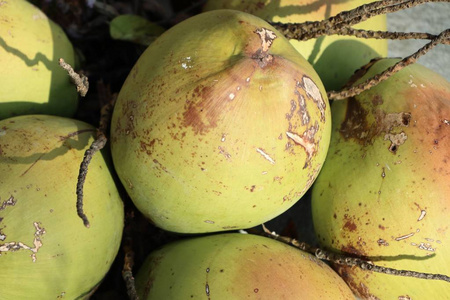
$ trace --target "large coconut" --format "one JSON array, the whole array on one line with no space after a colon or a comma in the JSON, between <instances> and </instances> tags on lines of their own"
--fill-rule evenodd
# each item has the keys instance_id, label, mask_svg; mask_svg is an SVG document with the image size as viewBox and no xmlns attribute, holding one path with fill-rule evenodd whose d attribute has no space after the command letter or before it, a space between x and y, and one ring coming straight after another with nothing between
<instances>
[{"instance_id":1,"label":"large coconut","mask_svg":"<svg viewBox=\"0 0 450 300\"><path fill-rule=\"evenodd\" d=\"M136 286L140 299L275 299L314 299L347 300L354 299L352 292L342 279L326 264L309 254L277 241L259 236L234 233L232 234L221 234L183 240L170 244L150 254L136 276Z\"/></svg>"},{"instance_id":2,"label":"large coconut","mask_svg":"<svg viewBox=\"0 0 450 300\"><path fill-rule=\"evenodd\" d=\"M266 22L252 15L233 10L217 10L192 17L167 31L150 46L138 61L121 89L113 115L111 129L111 143L114 165L121 180L138 209L158 226L169 231L184 232L208 232L251 227L271 219L288 209L304 194L314 181L324 161L329 143L330 119L328 101L321 81L313 69L285 38Z\"/></svg>"},{"instance_id":3,"label":"large coconut","mask_svg":"<svg viewBox=\"0 0 450 300\"><path fill-rule=\"evenodd\" d=\"M450 83L436 73L417 64L406 68L379 85L353 98L333 103L332 112L334 126L329 153L324 167L313 188L312 203L314 227L322 245L328 248L367 257L382 266L431 273L450 275L450 234L448 229L450 225ZM450 285L445 282L393 276L337 266L338 270L359 296L365 299L448 299L450 295ZM387 59L376 62L359 82L383 71L398 60Z\"/></svg>"},{"instance_id":4,"label":"large coconut","mask_svg":"<svg viewBox=\"0 0 450 300\"><path fill-rule=\"evenodd\" d=\"M76 111L78 100L76 89L71 83L67 73L59 65L58 60L62 57L68 64L74 65L75 57L74 49L62 29L48 18L43 12L26 0L14 0L12 1L0 1L0 115L0 119L17 115L32 114L47 114L65 116L72 116Z\"/></svg>"},{"instance_id":5,"label":"large coconut","mask_svg":"<svg viewBox=\"0 0 450 300\"><path fill-rule=\"evenodd\" d=\"M60 117L41 115L30 115L11 118L0 121L0 292L0 299L81 299L86 297L101 281L109 269L118 251L121 239L123 226L123 206L104 156L99 152L92 160L84 189L85 200L84 205L85 211L90 221L90 229L86 228L77 214L75 205L76 199L75 190L79 167L85 151L93 140L95 128L85 123Z\"/></svg>"}]
</instances>

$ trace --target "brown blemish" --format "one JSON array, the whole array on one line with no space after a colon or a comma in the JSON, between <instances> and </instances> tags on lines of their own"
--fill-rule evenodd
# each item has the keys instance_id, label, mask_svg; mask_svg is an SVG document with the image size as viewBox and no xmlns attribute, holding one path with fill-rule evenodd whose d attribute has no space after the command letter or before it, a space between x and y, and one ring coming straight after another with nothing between
<instances>
[{"instance_id":1,"label":"brown blemish","mask_svg":"<svg viewBox=\"0 0 450 300\"><path fill-rule=\"evenodd\" d=\"M365 146L368 135L369 129L367 118L368 113L354 97L352 97L347 100L347 108L345 118L341 125L340 130L340 134L346 139L354 139L362 142Z\"/></svg>"},{"instance_id":2,"label":"brown blemish","mask_svg":"<svg viewBox=\"0 0 450 300\"><path fill-rule=\"evenodd\" d=\"M166 173L170 174L169 173L169 172L157 159L153 159L153 163L155 164L158 169L160 169Z\"/></svg>"},{"instance_id":3,"label":"brown blemish","mask_svg":"<svg viewBox=\"0 0 450 300\"><path fill-rule=\"evenodd\" d=\"M388 148L389 151L395 155L398 150L399 146L405 143L408 137L402 130L402 132L395 134L393 134L389 133L384 136L384 140L389 140L391 143Z\"/></svg>"},{"instance_id":4,"label":"brown blemish","mask_svg":"<svg viewBox=\"0 0 450 300\"><path fill-rule=\"evenodd\" d=\"M357 296L361 299L380 300L379 298L375 296L371 293L370 292L369 288L361 282L357 282L353 276L354 268L355 267L351 267L340 265L336 265L335 267L340 275L348 285L354 293Z\"/></svg>"},{"instance_id":5,"label":"brown blemish","mask_svg":"<svg viewBox=\"0 0 450 300\"><path fill-rule=\"evenodd\" d=\"M345 253L350 254L357 257L362 258L366 258L365 254L360 250L356 249L353 245L346 245L348 246L343 246L341 247L341 251Z\"/></svg>"},{"instance_id":6,"label":"brown blemish","mask_svg":"<svg viewBox=\"0 0 450 300\"><path fill-rule=\"evenodd\" d=\"M134 101L126 101L123 106L123 116L125 116L126 121L126 125L124 131L125 135L131 135L132 139L137 137L137 133L135 131L135 126L134 115L132 114L136 109L138 104Z\"/></svg>"},{"instance_id":7,"label":"brown blemish","mask_svg":"<svg viewBox=\"0 0 450 300\"><path fill-rule=\"evenodd\" d=\"M356 231L357 227L357 226L354 222L348 215L344 215L344 219L345 223L343 227L343 229L348 231L352 232Z\"/></svg>"},{"instance_id":8,"label":"brown blemish","mask_svg":"<svg viewBox=\"0 0 450 300\"><path fill-rule=\"evenodd\" d=\"M369 114L362 106L353 96L347 100L347 108L345 118L340 127L340 134L346 139L354 139L364 146L371 145L373 142L374 138L384 133L383 139L391 141L391 145L388 147L389 151L395 154L399 146L403 144L406 141L407 137L404 132L396 133L391 132L394 128L401 127L405 127L409 126L411 119L411 114L407 112L391 113L386 114L385 112L379 109L372 111L372 113L375 118L375 122L369 125L367 118Z\"/></svg>"},{"instance_id":9,"label":"brown blemish","mask_svg":"<svg viewBox=\"0 0 450 300\"><path fill-rule=\"evenodd\" d=\"M0 211L5 209L8 206L16 206L14 205L18 202L17 201L12 194L7 200L3 201L2 205L0 207Z\"/></svg>"},{"instance_id":10,"label":"brown blemish","mask_svg":"<svg viewBox=\"0 0 450 300\"><path fill-rule=\"evenodd\" d=\"M226 159L230 161L231 159L231 155L226 151L224 147L218 146L219 152L219 154L222 154Z\"/></svg>"},{"instance_id":11,"label":"brown blemish","mask_svg":"<svg viewBox=\"0 0 450 300\"><path fill-rule=\"evenodd\" d=\"M375 107L376 106L383 104L383 100L381 96L377 94L372 98L372 103Z\"/></svg>"},{"instance_id":12,"label":"brown blemish","mask_svg":"<svg viewBox=\"0 0 450 300\"><path fill-rule=\"evenodd\" d=\"M306 105L305 97L303 96L299 90L300 87L304 91L303 87L300 86L298 82L297 81L294 93L297 97L298 106L299 106L298 114L300 117L301 123L303 126L309 123L310 121L310 116L308 111Z\"/></svg>"},{"instance_id":13,"label":"brown blemish","mask_svg":"<svg viewBox=\"0 0 450 300\"><path fill-rule=\"evenodd\" d=\"M291 102L290 100L291 107L289 113L286 113L286 118L289 122L291 120L293 116L297 106L295 101L291 99Z\"/></svg>"},{"instance_id":14,"label":"brown blemish","mask_svg":"<svg viewBox=\"0 0 450 300\"><path fill-rule=\"evenodd\" d=\"M377 240L377 244L380 246L389 246L389 243L385 241L386 240L380 238L380 239Z\"/></svg>"},{"instance_id":15,"label":"brown blemish","mask_svg":"<svg viewBox=\"0 0 450 300\"><path fill-rule=\"evenodd\" d=\"M191 99L187 100L184 109L182 123L182 127L191 127L194 131L195 134L202 135L207 133L211 129L215 128L220 115L226 110L226 106L229 105L230 100L228 96L220 92L214 94L214 88L210 86L197 86L194 90L194 95Z\"/></svg>"},{"instance_id":16,"label":"brown blemish","mask_svg":"<svg viewBox=\"0 0 450 300\"><path fill-rule=\"evenodd\" d=\"M141 151L146 153L147 155L151 155L153 151L156 140L155 138L148 143L142 140L140 142L140 149Z\"/></svg>"}]
</instances>

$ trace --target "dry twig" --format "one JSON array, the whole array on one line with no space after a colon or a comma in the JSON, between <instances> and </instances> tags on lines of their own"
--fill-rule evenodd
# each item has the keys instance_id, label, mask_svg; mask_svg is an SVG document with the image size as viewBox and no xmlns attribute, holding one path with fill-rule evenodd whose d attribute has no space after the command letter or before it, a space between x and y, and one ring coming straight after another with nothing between
<instances>
[{"instance_id":1,"label":"dry twig","mask_svg":"<svg viewBox=\"0 0 450 300\"><path fill-rule=\"evenodd\" d=\"M132 230L134 222L133 221L134 215L134 211L130 211L130 212L126 214L126 225L124 230L123 245L123 249L125 254L124 257L124 264L122 272L122 277L125 282L128 296L130 300L140 300L136 290L135 283L135 279L132 272L132 269L134 265L134 254L133 247Z\"/></svg>"},{"instance_id":2,"label":"dry twig","mask_svg":"<svg viewBox=\"0 0 450 300\"><path fill-rule=\"evenodd\" d=\"M307 245L307 244L288 237L284 237L270 231L263 225L264 234L269 237L295 247L299 249L315 255L317 258L331 262L335 264L343 265L351 267L357 266L361 269L386 274L399 276L412 277L421 279L438 280L450 282L450 276L439 274L435 274L425 273L407 270L399 270L375 265L371 262L360 258L353 257L349 257L345 255L335 253Z\"/></svg>"},{"instance_id":3,"label":"dry twig","mask_svg":"<svg viewBox=\"0 0 450 300\"><path fill-rule=\"evenodd\" d=\"M437 35L428 33L418 32L397 32L379 31L375 31L359 29L355 29L351 27L344 27L337 30L330 30L330 34L342 35L353 36L359 38L363 38L367 39L371 38L376 39L388 39L397 40L418 39L431 40L437 38ZM450 39L442 42L444 44L450 44Z\"/></svg>"},{"instance_id":4,"label":"dry twig","mask_svg":"<svg viewBox=\"0 0 450 300\"><path fill-rule=\"evenodd\" d=\"M77 209L77 213L79 217L83 220L84 225L88 228L90 227L90 223L89 223L88 219L83 210L83 189L86 178L87 173L89 164L95 153L100 150L104 147L107 141L105 135L101 132L97 130L97 137L91 145L89 149L87 149L84 155L83 161L81 162L76 189L77 201L76 205Z\"/></svg>"},{"instance_id":5,"label":"dry twig","mask_svg":"<svg viewBox=\"0 0 450 300\"><path fill-rule=\"evenodd\" d=\"M386 0L384 1L378 1L363 5L351 10L342 12L334 16L322 21L307 22L301 23L270 23L276 28L288 39L294 39L303 41L319 37L324 35L337 34L346 28L364 21L374 16L391 13L416 6L428 2L447 2L450 0Z\"/></svg>"},{"instance_id":6,"label":"dry twig","mask_svg":"<svg viewBox=\"0 0 450 300\"><path fill-rule=\"evenodd\" d=\"M66 63L63 58L59 58L59 64L63 69L67 71L69 76L74 84L75 84L77 88L77 92L84 98L87 93L89 88L89 84L88 79L85 75L76 73L70 64Z\"/></svg>"},{"instance_id":7,"label":"dry twig","mask_svg":"<svg viewBox=\"0 0 450 300\"><path fill-rule=\"evenodd\" d=\"M83 210L83 190L88 170L88 167L95 153L100 150L105 146L107 141L106 134L107 129L110 122L111 117L116 98L116 95L114 95L112 100L107 104L102 107L101 111L100 124L97 130L96 138L84 155L83 161L82 161L80 166L76 190L77 200L76 206L78 216L82 219L85 226L89 228L90 224L86 215Z\"/></svg>"},{"instance_id":8,"label":"dry twig","mask_svg":"<svg viewBox=\"0 0 450 300\"><path fill-rule=\"evenodd\" d=\"M326 94L330 100L339 100L344 99L355 96L359 94L364 91L369 89L390 77L405 67L416 62L418 58L425 54L434 47L439 44L448 42L450 39L450 29L447 29L440 34L430 42L411 55L406 57L397 63L381 73L376 75L369 79L364 82L352 87L342 89L341 91L330 91Z\"/></svg>"}]
</instances>

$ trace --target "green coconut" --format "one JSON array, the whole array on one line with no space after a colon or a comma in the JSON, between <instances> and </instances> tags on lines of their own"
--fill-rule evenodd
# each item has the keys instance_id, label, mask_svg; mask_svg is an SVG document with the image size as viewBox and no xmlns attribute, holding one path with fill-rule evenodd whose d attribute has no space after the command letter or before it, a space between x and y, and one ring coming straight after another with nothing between
<instances>
[{"instance_id":1,"label":"green coconut","mask_svg":"<svg viewBox=\"0 0 450 300\"><path fill-rule=\"evenodd\" d=\"M324 85L327 90L338 90L345 84L355 71L367 63L373 58L380 57L386 57L388 53L388 42L384 39L366 39L340 35L329 35L306 41L290 40L291 44L311 63L319 75ZM371 2L371 0L328 0L324 1L306 0L231 0L208 0L203 8L204 12L215 9L231 9L240 10L252 14L270 22L293 23L301 23L309 21L322 21L343 11L347 11ZM376 31L387 31L386 15L380 15L369 19L361 23L354 25L355 28Z\"/></svg>"},{"instance_id":2,"label":"green coconut","mask_svg":"<svg viewBox=\"0 0 450 300\"><path fill-rule=\"evenodd\" d=\"M448 230L450 223L449 215L450 209L450 83L436 73L423 66L416 64L407 67L387 80L355 97L342 101L334 102L332 106L333 129L329 153L325 164L314 186L312 194L312 211L315 230L322 245L327 248L369 258L379 265L403 270L450 275L450 234ZM450 295L450 286L448 282L391 276L337 265L338 270L357 295L364 299L443 299ZM386 59L372 64L359 82L381 72L398 60Z\"/></svg>"},{"instance_id":3,"label":"green coconut","mask_svg":"<svg viewBox=\"0 0 450 300\"><path fill-rule=\"evenodd\" d=\"M0 120L12 116L30 114L49 114L69 117L74 115L77 108L78 100L76 88L72 85L66 72L59 65L59 58L63 58L68 63L74 66L75 58L74 50L63 30L36 7L27 1L23 0L0 1L0 107Z\"/></svg>"},{"instance_id":4,"label":"green coconut","mask_svg":"<svg viewBox=\"0 0 450 300\"><path fill-rule=\"evenodd\" d=\"M292 206L311 186L322 166L328 148L331 123L329 105L323 85L311 66L278 31L259 18L242 12L230 10L217 10L195 16L173 27L158 38L141 56L122 87L112 116L111 145L115 168L130 197L141 212L158 226L166 230L187 233L210 232L252 227L274 218Z\"/></svg>"},{"instance_id":5,"label":"green coconut","mask_svg":"<svg viewBox=\"0 0 450 300\"><path fill-rule=\"evenodd\" d=\"M122 203L109 169L109 163L103 153L97 153L91 161L88 175L84 188L84 209L90 221L90 228L85 227L81 219L77 216L75 191L80 163L83 159L84 151L88 149L95 136L95 128L83 122L60 117L43 115L30 115L10 118L0 121L0 299L84 299L100 283L112 264L118 251L121 240L124 215Z\"/></svg>"},{"instance_id":6,"label":"green coconut","mask_svg":"<svg viewBox=\"0 0 450 300\"><path fill-rule=\"evenodd\" d=\"M136 277L136 288L140 299L320 299L354 299L352 292L342 279L326 264L309 254L272 239L248 234L229 233L188 239L169 244L150 254L140 269Z\"/></svg>"}]
</instances>

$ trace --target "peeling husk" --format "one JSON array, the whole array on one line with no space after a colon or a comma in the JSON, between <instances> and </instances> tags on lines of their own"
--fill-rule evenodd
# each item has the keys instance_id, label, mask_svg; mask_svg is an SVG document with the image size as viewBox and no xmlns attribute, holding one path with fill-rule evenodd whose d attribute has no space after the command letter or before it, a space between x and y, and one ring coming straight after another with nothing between
<instances>
[{"instance_id":1,"label":"peeling husk","mask_svg":"<svg viewBox=\"0 0 450 300\"><path fill-rule=\"evenodd\" d=\"M386 57L388 53L388 43L386 39L365 39L341 35L329 35L305 41L289 40L300 54L311 63L319 75L324 85L327 90L339 90L359 67L369 62L371 58ZM371 0L329 0L325 1L305 0L283 0L271 1L249 0L236 1L222 0L208 0L202 9L205 11L222 8L240 10L252 14L270 22L291 23L299 23L317 21L322 21L343 11L347 11L371 2ZM359 29L378 31L387 31L386 15L380 15L369 19L355 26Z\"/></svg>"},{"instance_id":2,"label":"peeling husk","mask_svg":"<svg viewBox=\"0 0 450 300\"><path fill-rule=\"evenodd\" d=\"M353 98L332 103L333 130L330 147L326 162L313 188L312 203L314 226L322 246L339 251L368 258L378 265L403 270L409 270L428 273L450 275L450 235L449 231L450 185L450 84L438 74L416 63L407 67L387 80ZM447 282L394 276L341 266L335 266L356 294L364 299L442 299L450 296L450 286ZM384 59L371 64L360 72L363 76L356 84L381 72L399 60L393 59Z\"/></svg>"},{"instance_id":3,"label":"peeling husk","mask_svg":"<svg viewBox=\"0 0 450 300\"><path fill-rule=\"evenodd\" d=\"M11 118L0 121L0 299L85 299L99 284L111 266L118 251L122 235L124 214L123 205L110 172L107 158L100 152L92 159L87 180L84 186L84 209L90 221L90 228L86 228L77 214L75 189L77 181L78 170L84 154L94 139L95 128L83 122L60 117L41 115L32 115Z\"/></svg>"},{"instance_id":4,"label":"peeling husk","mask_svg":"<svg viewBox=\"0 0 450 300\"><path fill-rule=\"evenodd\" d=\"M351 291L345 283L328 265L311 255L280 242L264 237L246 234L231 233L233 234L221 234L183 240L170 244L150 254L140 269L136 277L136 287L140 299L284 299L354 299Z\"/></svg>"},{"instance_id":5,"label":"peeling husk","mask_svg":"<svg viewBox=\"0 0 450 300\"><path fill-rule=\"evenodd\" d=\"M166 230L186 233L209 232L251 227L262 223L282 213L294 204L313 183L325 158L328 146L331 121L328 103L323 86L314 70L295 50L283 36L263 20L245 13L231 10L219 10L194 16L167 31L150 46L135 65L119 94L112 118L111 143L114 165L121 180L138 209L158 226Z\"/></svg>"}]
</instances>

